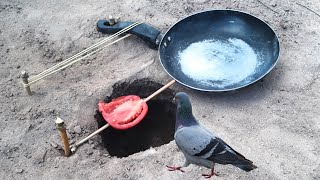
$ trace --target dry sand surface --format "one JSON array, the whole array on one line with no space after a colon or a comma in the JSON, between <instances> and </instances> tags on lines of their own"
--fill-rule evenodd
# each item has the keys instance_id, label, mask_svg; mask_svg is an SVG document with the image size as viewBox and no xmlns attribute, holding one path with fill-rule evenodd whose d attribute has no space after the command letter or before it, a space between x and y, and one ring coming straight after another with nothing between
<instances>
[{"instance_id":1,"label":"dry sand surface","mask_svg":"<svg viewBox=\"0 0 320 180\"><path fill-rule=\"evenodd\" d=\"M253 85L234 92L222 93L205 93L189 89L177 83L171 88L175 91L186 91L192 100L195 115L204 125L217 134L235 149L254 162L259 167L248 173L229 165L216 165L216 171L221 175L212 179L320 179L320 122L319 118L320 100L320 16L297 3L305 5L320 15L320 0L300 1L279 0L281 1L252 0L248 1L236 0L229 1L189 0L185 1L163 0L108 0L104 1L92 0L88 1L74 0L67 1L57 0L35 0L31 1L15 0L0 0L0 82L0 179L162 179L191 179L205 179L200 175L210 170L192 165L184 169L186 173L166 171L166 165L181 165L184 160L174 141L122 158L110 156L103 145L101 137L97 136L79 148L75 154L67 158L62 155L62 144L54 123L57 116L65 120L71 144L78 141L97 129L97 123L94 117L98 102L111 94L115 83L130 81L142 78L149 78L155 82L164 84L171 79L163 69L158 58L157 51L151 49L140 39L132 36L93 55L31 86L34 95L28 96L23 88L20 77L20 71L25 70L32 76L37 74L108 36L96 31L96 22L111 15L120 16L122 20L130 20L147 22L165 31L179 19L199 11L213 9L234 9L244 11L256 16L270 24L277 33L281 44L280 60L274 70L262 80ZM153 60L153 64L142 70L140 66Z\"/></svg>"}]
</instances>

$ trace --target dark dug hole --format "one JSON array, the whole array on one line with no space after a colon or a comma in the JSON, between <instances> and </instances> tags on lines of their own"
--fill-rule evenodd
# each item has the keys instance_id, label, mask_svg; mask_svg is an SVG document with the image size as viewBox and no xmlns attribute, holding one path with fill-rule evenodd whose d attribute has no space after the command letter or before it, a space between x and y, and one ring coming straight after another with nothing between
<instances>
[{"instance_id":1,"label":"dark dug hole","mask_svg":"<svg viewBox=\"0 0 320 180\"><path fill-rule=\"evenodd\" d=\"M104 145L111 156L126 157L132 154L149 149L151 147L157 147L168 143L174 139L175 121L176 107L172 100L174 98L175 92L170 89L166 89L165 91L147 102L148 106L148 112L145 118L137 125L127 130L117 130L111 127L108 128L100 133ZM109 102L113 99L121 96L130 95L137 95L141 98L146 98L164 85L145 79L142 79L131 82L116 83L113 87L113 91L111 95L105 98L105 102ZM100 112L97 111L96 118L99 128L106 124L106 122L103 118Z\"/></svg>"}]
</instances>

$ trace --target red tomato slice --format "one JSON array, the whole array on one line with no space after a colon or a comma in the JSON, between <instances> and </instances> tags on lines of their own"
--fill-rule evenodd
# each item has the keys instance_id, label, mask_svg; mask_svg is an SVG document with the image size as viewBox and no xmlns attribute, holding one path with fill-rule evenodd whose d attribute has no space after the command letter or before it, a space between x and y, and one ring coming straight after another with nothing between
<instances>
[{"instance_id":1,"label":"red tomato slice","mask_svg":"<svg viewBox=\"0 0 320 180\"><path fill-rule=\"evenodd\" d=\"M148 107L145 101L144 101L138 96L133 95L130 95L126 96L122 96L118 98L114 99L110 102L109 103L99 102L98 107L99 105L99 110L104 118L110 125L116 129L123 130L130 128L134 126L140 122L145 116L148 110Z\"/></svg>"}]
</instances>

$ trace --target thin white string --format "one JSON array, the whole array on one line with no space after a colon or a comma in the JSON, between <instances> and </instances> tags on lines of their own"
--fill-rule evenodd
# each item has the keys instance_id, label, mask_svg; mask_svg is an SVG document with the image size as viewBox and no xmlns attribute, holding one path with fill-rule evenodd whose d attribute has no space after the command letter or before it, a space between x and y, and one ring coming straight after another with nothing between
<instances>
[{"instance_id":1,"label":"thin white string","mask_svg":"<svg viewBox=\"0 0 320 180\"><path fill-rule=\"evenodd\" d=\"M142 23L137 22L135 23L134 23L109 37L93 45L86 49L67 59L44 71L41 73L30 78L30 82L29 85L32 82L37 82L41 77L41 79L48 76L52 74L58 70L65 69L63 68L68 67L64 65L67 64L69 65L73 64L72 61L77 62L80 60L76 59L80 57L82 60L83 58L79 56L82 56L87 53L90 54L90 55L94 53L88 53L90 51L94 49L99 48L100 51L102 49L98 47L100 47L108 41L109 41L122 34L141 24ZM104 47L108 47L107 46L114 43L111 43L106 46L102 46ZM125 38L120 38L120 40L124 39ZM87 55L83 56L86 57L87 57ZM98 51L94 51L92 52L96 52ZM115 41L118 42L118 40ZM127 37L129 36L124 36Z\"/></svg>"}]
</instances>

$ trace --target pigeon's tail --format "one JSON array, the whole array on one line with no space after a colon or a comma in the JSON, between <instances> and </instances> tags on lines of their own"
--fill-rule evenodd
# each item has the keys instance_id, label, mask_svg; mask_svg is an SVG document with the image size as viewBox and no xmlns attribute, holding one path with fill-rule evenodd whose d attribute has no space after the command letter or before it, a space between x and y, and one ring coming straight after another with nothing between
<instances>
[{"instance_id":1,"label":"pigeon's tail","mask_svg":"<svg viewBox=\"0 0 320 180\"><path fill-rule=\"evenodd\" d=\"M238 165L234 165L247 172L248 172L256 168L258 167L253 164L246 164L248 165L240 164L236 164Z\"/></svg>"},{"instance_id":2,"label":"pigeon's tail","mask_svg":"<svg viewBox=\"0 0 320 180\"><path fill-rule=\"evenodd\" d=\"M253 162L249 160L245 159L246 160L241 160L241 161L234 164L233 165L247 172L251 171L252 170L257 168L257 166L253 164Z\"/></svg>"}]
</instances>

